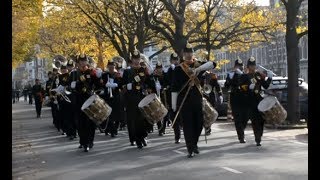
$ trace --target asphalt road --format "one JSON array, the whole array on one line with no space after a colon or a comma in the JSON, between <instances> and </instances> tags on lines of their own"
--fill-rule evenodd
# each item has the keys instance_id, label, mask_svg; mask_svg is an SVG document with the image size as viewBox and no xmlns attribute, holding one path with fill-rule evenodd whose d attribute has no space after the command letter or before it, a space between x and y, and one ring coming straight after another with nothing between
<instances>
[{"instance_id":1,"label":"asphalt road","mask_svg":"<svg viewBox=\"0 0 320 180\"><path fill-rule=\"evenodd\" d=\"M82 180L86 179L95 180L105 179L112 180L174 180L178 179L189 180L290 180L303 180L308 178L308 141L307 129L283 130L274 130L266 129L262 141L262 147L255 146L252 128L247 126L246 134L247 144L238 144L233 122L219 121L212 126L212 134L207 137L207 145L205 141L205 137L201 135L199 146L200 154L190 159L186 158L187 153L183 137L181 144L174 144L173 131L167 128L167 134L161 137L157 136L157 131L149 135L149 145L141 150L129 145L127 131L120 131L118 137L112 138L96 131L95 146L87 154L78 148L78 138L71 141L56 130L52 124L51 111L47 108L43 110L43 117L37 120L34 106L20 102L13 105L12 116L12 167L13 179L27 179L34 180L38 179L53 180Z\"/></svg>"}]
</instances>

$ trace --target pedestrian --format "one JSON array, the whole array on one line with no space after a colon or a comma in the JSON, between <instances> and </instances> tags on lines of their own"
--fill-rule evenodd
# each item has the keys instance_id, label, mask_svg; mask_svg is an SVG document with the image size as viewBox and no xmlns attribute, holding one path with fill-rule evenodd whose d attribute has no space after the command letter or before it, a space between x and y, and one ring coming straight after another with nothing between
<instances>
[{"instance_id":1,"label":"pedestrian","mask_svg":"<svg viewBox=\"0 0 320 180\"><path fill-rule=\"evenodd\" d=\"M44 96L44 89L41 87L40 80L38 79L35 80L35 84L32 88L33 95L35 99L35 103L37 115L37 118L40 118L41 116L41 112L42 104Z\"/></svg>"}]
</instances>

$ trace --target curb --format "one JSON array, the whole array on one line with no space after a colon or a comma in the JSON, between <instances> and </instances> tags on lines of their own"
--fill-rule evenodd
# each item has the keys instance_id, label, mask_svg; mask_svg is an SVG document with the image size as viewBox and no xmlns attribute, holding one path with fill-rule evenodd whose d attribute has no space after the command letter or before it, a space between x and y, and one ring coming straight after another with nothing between
<instances>
[{"instance_id":1,"label":"curb","mask_svg":"<svg viewBox=\"0 0 320 180\"><path fill-rule=\"evenodd\" d=\"M302 129L307 128L307 124L295 125L277 125L265 124L265 127L269 129Z\"/></svg>"}]
</instances>

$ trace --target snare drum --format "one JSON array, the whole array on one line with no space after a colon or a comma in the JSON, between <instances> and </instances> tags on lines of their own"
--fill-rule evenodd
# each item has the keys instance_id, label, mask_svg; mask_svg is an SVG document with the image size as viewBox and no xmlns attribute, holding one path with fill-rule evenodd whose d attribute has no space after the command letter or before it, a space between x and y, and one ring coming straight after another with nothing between
<instances>
[{"instance_id":1,"label":"snare drum","mask_svg":"<svg viewBox=\"0 0 320 180\"><path fill-rule=\"evenodd\" d=\"M106 120L110 115L112 111L112 108L101 98L97 95L95 94L85 101L81 108L82 111L93 121L98 125L99 125Z\"/></svg>"},{"instance_id":2,"label":"snare drum","mask_svg":"<svg viewBox=\"0 0 320 180\"><path fill-rule=\"evenodd\" d=\"M152 125L160 121L167 115L168 111L162 103L158 96L154 93L152 93L143 98L139 103L138 106L143 115L147 120Z\"/></svg>"},{"instance_id":3,"label":"snare drum","mask_svg":"<svg viewBox=\"0 0 320 180\"><path fill-rule=\"evenodd\" d=\"M203 125L206 128L212 127L210 126L216 121L218 117L218 113L214 108L208 101L207 99L203 97L202 99L203 99L202 105L203 115L203 122L204 120Z\"/></svg>"},{"instance_id":4,"label":"snare drum","mask_svg":"<svg viewBox=\"0 0 320 180\"><path fill-rule=\"evenodd\" d=\"M268 124L279 124L285 121L285 120L287 116L287 112L279 102L275 96L267 96L260 102L258 106L258 110L263 114L263 118L265 119Z\"/></svg>"}]
</instances>

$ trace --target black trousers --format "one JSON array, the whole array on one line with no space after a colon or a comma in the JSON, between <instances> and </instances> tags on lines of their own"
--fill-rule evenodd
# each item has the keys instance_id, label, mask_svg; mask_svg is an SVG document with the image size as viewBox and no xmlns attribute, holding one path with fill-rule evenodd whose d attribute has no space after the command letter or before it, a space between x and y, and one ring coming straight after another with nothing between
<instances>
[{"instance_id":1,"label":"black trousers","mask_svg":"<svg viewBox=\"0 0 320 180\"><path fill-rule=\"evenodd\" d=\"M254 106L250 106L248 114L248 119L250 119L252 123L253 133L254 131L255 140L258 144L259 143L261 142L261 138L263 135L264 124L265 120L263 118L261 113L257 110L258 105L252 105Z\"/></svg>"},{"instance_id":2,"label":"black trousers","mask_svg":"<svg viewBox=\"0 0 320 180\"><path fill-rule=\"evenodd\" d=\"M111 133L111 135L116 135L118 133L119 123L120 125L121 113L120 96L115 95L113 98L105 98L105 100L107 103L112 109L112 111L109 117L107 124L106 132Z\"/></svg>"},{"instance_id":3,"label":"black trousers","mask_svg":"<svg viewBox=\"0 0 320 180\"><path fill-rule=\"evenodd\" d=\"M138 92L127 92L126 96L127 102L126 108L127 114L127 121L129 137L130 142L136 141L137 146L141 146L142 144L143 139L148 136L147 129L147 124L149 124L145 119L140 111L138 107L139 102L141 101L143 97L142 95L137 93Z\"/></svg>"},{"instance_id":4,"label":"black trousers","mask_svg":"<svg viewBox=\"0 0 320 180\"><path fill-rule=\"evenodd\" d=\"M175 124L173 126L175 138L175 140L179 140L181 137L181 129L182 123L181 116L179 115L176 120ZM174 120L176 113L171 110L170 111L169 110L172 121Z\"/></svg>"},{"instance_id":5,"label":"black trousers","mask_svg":"<svg viewBox=\"0 0 320 180\"><path fill-rule=\"evenodd\" d=\"M60 116L62 123L62 129L66 132L67 136L74 136L76 135L76 131L75 122L73 118L73 114L74 112L72 110L72 104L67 102L63 100L60 104Z\"/></svg>"},{"instance_id":6,"label":"black trousers","mask_svg":"<svg viewBox=\"0 0 320 180\"><path fill-rule=\"evenodd\" d=\"M231 105L232 110L232 114L234 118L235 126L238 137L239 140L243 140L245 137L245 136L244 132L247 125L248 119L248 107L245 107L237 105L233 105L232 107Z\"/></svg>"},{"instance_id":7,"label":"black trousers","mask_svg":"<svg viewBox=\"0 0 320 180\"><path fill-rule=\"evenodd\" d=\"M39 98L35 98L35 104L37 115L40 116L41 115L42 103L41 99Z\"/></svg>"},{"instance_id":8,"label":"black trousers","mask_svg":"<svg viewBox=\"0 0 320 180\"><path fill-rule=\"evenodd\" d=\"M76 112L79 114L79 126L78 133L80 138L79 141L80 145L82 145L85 147L90 146L88 145L93 144L95 135L96 124L91 120L88 117L85 113L81 111L81 107L88 97L79 95L77 98L78 99L77 104L78 104L77 108L78 108Z\"/></svg>"},{"instance_id":9,"label":"black trousers","mask_svg":"<svg viewBox=\"0 0 320 180\"><path fill-rule=\"evenodd\" d=\"M33 99L31 94L29 94L29 104L33 104Z\"/></svg>"},{"instance_id":10,"label":"black trousers","mask_svg":"<svg viewBox=\"0 0 320 180\"><path fill-rule=\"evenodd\" d=\"M181 116L182 120L184 135L188 152L191 153L194 149L198 147L197 145L203 126L203 120L202 105L202 101L203 100L198 97L188 97L185 102L183 106L179 115Z\"/></svg>"},{"instance_id":11,"label":"black trousers","mask_svg":"<svg viewBox=\"0 0 320 180\"><path fill-rule=\"evenodd\" d=\"M60 130L59 119L58 121L59 117L59 113L58 115L59 112L58 105L53 102L53 99L51 102L51 109L53 121L54 126L59 130Z\"/></svg>"}]
</instances>

